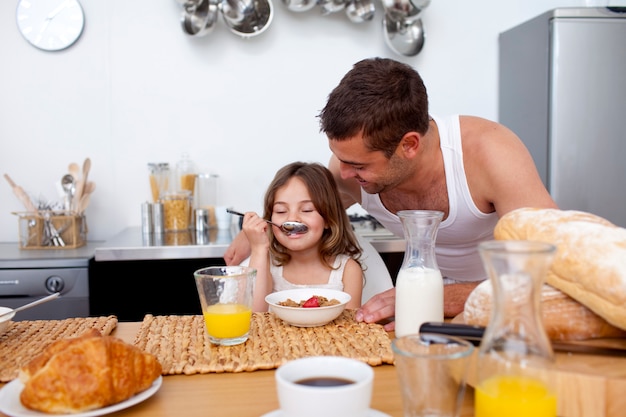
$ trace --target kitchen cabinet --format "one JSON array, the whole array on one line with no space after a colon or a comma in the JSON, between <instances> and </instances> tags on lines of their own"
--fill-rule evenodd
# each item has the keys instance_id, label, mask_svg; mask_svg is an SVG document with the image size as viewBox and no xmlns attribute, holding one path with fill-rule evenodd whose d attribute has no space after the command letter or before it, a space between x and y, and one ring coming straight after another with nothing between
<instances>
[{"instance_id":1,"label":"kitchen cabinet","mask_svg":"<svg viewBox=\"0 0 626 417\"><path fill-rule=\"evenodd\" d=\"M202 314L193 276L195 270L208 266L225 264L222 258L166 259L104 262L99 262L94 259L90 260L89 269L90 303L90 316L116 315L120 321L142 321L145 314L162 315L177 315Z\"/></svg>"}]
</instances>

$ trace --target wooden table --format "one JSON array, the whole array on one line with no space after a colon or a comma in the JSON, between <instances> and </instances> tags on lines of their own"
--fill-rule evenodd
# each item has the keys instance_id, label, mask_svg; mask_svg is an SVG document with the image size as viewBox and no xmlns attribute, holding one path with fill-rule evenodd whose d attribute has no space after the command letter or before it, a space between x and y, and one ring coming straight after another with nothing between
<instances>
[{"instance_id":1,"label":"wooden table","mask_svg":"<svg viewBox=\"0 0 626 417\"><path fill-rule=\"evenodd\" d=\"M259 417L278 408L278 403L273 370L254 371L254 372L193 375L189 376L183 375L164 376L161 390L145 402L116 414L122 416L170 417L176 415L183 415L190 417L212 415L222 417ZM381 411L393 417L403 417L402 401L395 367L391 365L374 366L375 376L371 408ZM119 323L113 335L131 343L140 323ZM470 387L461 417L473 417L473 393Z\"/></svg>"},{"instance_id":2,"label":"wooden table","mask_svg":"<svg viewBox=\"0 0 626 417\"><path fill-rule=\"evenodd\" d=\"M127 409L115 413L116 417L128 416L137 417L170 417L174 416L197 417L213 416L220 417L259 417L278 408L278 402L273 369L253 372L164 376L161 388L155 395L143 402ZM391 365L374 366L375 376L371 408L381 411L393 417L403 417L402 400L395 368ZM120 322L112 335L120 338L131 344L141 323ZM468 387L461 417L473 417L473 390Z\"/></svg>"}]
</instances>

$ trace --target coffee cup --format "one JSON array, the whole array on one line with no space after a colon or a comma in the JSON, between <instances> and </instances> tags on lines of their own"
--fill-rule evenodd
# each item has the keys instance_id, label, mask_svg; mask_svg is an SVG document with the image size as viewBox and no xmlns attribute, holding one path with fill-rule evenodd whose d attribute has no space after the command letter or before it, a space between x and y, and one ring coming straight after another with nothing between
<instances>
[{"instance_id":1,"label":"coffee cup","mask_svg":"<svg viewBox=\"0 0 626 417\"><path fill-rule=\"evenodd\" d=\"M281 417L318 417L322 415L326 417L367 417L371 401L374 374L370 365L355 359L335 356L313 356L290 361L280 366L275 374ZM322 405L323 411L319 410Z\"/></svg>"}]
</instances>

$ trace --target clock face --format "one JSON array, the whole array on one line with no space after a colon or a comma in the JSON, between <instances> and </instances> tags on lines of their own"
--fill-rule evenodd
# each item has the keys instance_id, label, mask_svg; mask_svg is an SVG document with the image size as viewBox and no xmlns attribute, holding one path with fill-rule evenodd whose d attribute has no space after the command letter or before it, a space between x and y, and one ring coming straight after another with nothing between
<instances>
[{"instance_id":1,"label":"clock face","mask_svg":"<svg viewBox=\"0 0 626 417\"><path fill-rule=\"evenodd\" d=\"M82 33L84 25L84 13L78 0L19 0L16 17L19 30L26 40L34 46L43 50L56 51L67 48L76 42Z\"/></svg>"}]
</instances>

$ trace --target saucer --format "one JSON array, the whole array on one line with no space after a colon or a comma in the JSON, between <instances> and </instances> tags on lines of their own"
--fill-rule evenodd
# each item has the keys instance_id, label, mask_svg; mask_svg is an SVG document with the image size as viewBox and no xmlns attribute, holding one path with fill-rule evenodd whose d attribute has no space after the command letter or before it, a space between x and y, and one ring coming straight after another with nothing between
<instances>
[{"instance_id":1,"label":"saucer","mask_svg":"<svg viewBox=\"0 0 626 417\"><path fill-rule=\"evenodd\" d=\"M391 417L387 414L370 408L367 414L367 417ZM266 414L265 414L260 417L283 417L282 411L279 409L280 410L275 410Z\"/></svg>"}]
</instances>

